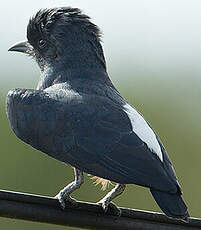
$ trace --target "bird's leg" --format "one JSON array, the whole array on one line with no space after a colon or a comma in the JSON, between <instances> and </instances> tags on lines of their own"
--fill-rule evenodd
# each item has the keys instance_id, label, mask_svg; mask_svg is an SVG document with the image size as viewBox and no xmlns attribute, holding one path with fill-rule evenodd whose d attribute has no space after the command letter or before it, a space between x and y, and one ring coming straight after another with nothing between
<instances>
[{"instance_id":1,"label":"bird's leg","mask_svg":"<svg viewBox=\"0 0 201 230\"><path fill-rule=\"evenodd\" d=\"M63 189L55 196L59 201L63 210L65 207L65 201L67 201L74 205L76 204L76 200L72 199L70 196L71 193L80 187L84 180L83 172L75 168L74 167L75 179L75 180L69 184Z\"/></svg>"},{"instance_id":2,"label":"bird's leg","mask_svg":"<svg viewBox=\"0 0 201 230\"><path fill-rule=\"evenodd\" d=\"M116 205L111 202L112 200L121 194L122 194L125 189L126 185L124 184L118 184L108 193L107 193L105 197L104 197L98 202L97 203L101 205L105 213L106 212L107 212L109 205L112 208L115 213L116 214L120 216L121 215L121 211L120 210Z\"/></svg>"}]
</instances>

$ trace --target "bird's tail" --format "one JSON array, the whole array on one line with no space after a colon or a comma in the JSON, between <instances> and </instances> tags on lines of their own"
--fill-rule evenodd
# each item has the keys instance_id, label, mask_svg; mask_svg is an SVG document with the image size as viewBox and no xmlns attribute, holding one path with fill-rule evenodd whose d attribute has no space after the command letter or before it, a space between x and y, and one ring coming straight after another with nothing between
<instances>
[{"instance_id":1,"label":"bird's tail","mask_svg":"<svg viewBox=\"0 0 201 230\"><path fill-rule=\"evenodd\" d=\"M184 220L184 221L188 222L189 214L186 206L181 196L182 195L177 193L175 194L168 193L166 192L160 191L150 188L150 190L155 200L161 209L167 216L175 218Z\"/></svg>"}]
</instances>

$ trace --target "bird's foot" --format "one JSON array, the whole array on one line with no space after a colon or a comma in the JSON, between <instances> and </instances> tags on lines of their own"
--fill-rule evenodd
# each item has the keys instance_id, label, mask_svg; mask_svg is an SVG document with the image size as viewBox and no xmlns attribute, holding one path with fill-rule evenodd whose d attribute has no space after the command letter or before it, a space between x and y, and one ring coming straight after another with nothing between
<instances>
[{"instance_id":1,"label":"bird's foot","mask_svg":"<svg viewBox=\"0 0 201 230\"><path fill-rule=\"evenodd\" d=\"M106 200L102 200L96 203L101 206L102 206L104 213L108 213L113 215L118 216L120 217L122 212L120 208L119 208L113 203Z\"/></svg>"},{"instance_id":2,"label":"bird's foot","mask_svg":"<svg viewBox=\"0 0 201 230\"><path fill-rule=\"evenodd\" d=\"M58 193L55 197L56 198L59 200L61 208L64 209L65 209L66 205L67 204L71 206L76 207L78 204L76 200L70 197L70 194L74 191L80 187L83 182L83 172L75 168L74 167L75 175L75 180L69 184Z\"/></svg>"},{"instance_id":3,"label":"bird's foot","mask_svg":"<svg viewBox=\"0 0 201 230\"><path fill-rule=\"evenodd\" d=\"M65 209L66 205L67 204L71 206L76 207L77 205L77 201L75 199L71 198L69 194L66 194L66 192L62 190L54 197L57 198L59 201L60 205L62 209Z\"/></svg>"}]
</instances>

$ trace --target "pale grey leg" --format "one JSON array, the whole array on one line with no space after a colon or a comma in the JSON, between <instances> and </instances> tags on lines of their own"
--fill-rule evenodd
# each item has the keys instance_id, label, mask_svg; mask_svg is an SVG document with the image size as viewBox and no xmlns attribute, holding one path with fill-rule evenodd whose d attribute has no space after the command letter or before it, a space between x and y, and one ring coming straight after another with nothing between
<instances>
[{"instance_id":1,"label":"pale grey leg","mask_svg":"<svg viewBox=\"0 0 201 230\"><path fill-rule=\"evenodd\" d=\"M61 205L61 206L64 210L65 206L65 201L67 201L73 204L77 203L76 202L75 200L70 197L70 194L77 189L80 188L80 187L84 180L83 172L75 168L74 167L75 179L75 180L69 184L63 189L55 196L59 201Z\"/></svg>"},{"instance_id":2,"label":"pale grey leg","mask_svg":"<svg viewBox=\"0 0 201 230\"><path fill-rule=\"evenodd\" d=\"M115 214L121 215L120 209L115 205L112 203L111 202L112 200L121 194L122 194L125 189L126 185L124 184L117 184L110 192L106 194L106 196L101 199L98 203L99 204L102 206L104 211L107 212L108 208L109 204L113 210L117 213Z\"/></svg>"}]
</instances>

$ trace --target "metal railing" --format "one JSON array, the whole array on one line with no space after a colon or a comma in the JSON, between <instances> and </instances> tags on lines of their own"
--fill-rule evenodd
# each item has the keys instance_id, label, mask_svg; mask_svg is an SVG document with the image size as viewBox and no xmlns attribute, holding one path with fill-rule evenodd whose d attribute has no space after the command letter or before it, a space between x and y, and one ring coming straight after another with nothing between
<instances>
[{"instance_id":1,"label":"metal railing","mask_svg":"<svg viewBox=\"0 0 201 230\"><path fill-rule=\"evenodd\" d=\"M100 206L92 203L78 202L76 207L68 206L63 211L60 207L60 205L57 199L50 197L14 192L10 191L0 190L0 216L10 218L21 219L25 220L66 226L77 227L87 229L112 230L153 230L196 230L201 229L201 219L195 218L190 218L188 224L180 220L176 220L169 218L162 214L144 211L122 208L121 209L122 213L121 217L113 216L109 210L107 214L105 214Z\"/></svg>"}]
</instances>

